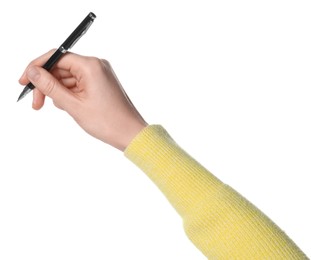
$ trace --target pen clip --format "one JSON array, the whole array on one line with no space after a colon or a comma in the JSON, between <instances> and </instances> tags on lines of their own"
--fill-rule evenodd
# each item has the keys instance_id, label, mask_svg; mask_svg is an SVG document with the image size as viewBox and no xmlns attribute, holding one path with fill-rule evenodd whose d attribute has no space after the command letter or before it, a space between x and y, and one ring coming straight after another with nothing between
<instances>
[{"instance_id":1,"label":"pen clip","mask_svg":"<svg viewBox=\"0 0 311 260\"><path fill-rule=\"evenodd\" d=\"M85 18L72 33L59 48L64 52L73 47L76 42L83 36L92 24L95 18L96 18L95 14L91 12Z\"/></svg>"},{"instance_id":2,"label":"pen clip","mask_svg":"<svg viewBox=\"0 0 311 260\"><path fill-rule=\"evenodd\" d=\"M93 20L91 20L87 23L89 24L86 24L85 28L80 34L79 36L78 34L76 38L68 48L69 49L71 49L81 37L85 34L92 24L93 22Z\"/></svg>"}]
</instances>

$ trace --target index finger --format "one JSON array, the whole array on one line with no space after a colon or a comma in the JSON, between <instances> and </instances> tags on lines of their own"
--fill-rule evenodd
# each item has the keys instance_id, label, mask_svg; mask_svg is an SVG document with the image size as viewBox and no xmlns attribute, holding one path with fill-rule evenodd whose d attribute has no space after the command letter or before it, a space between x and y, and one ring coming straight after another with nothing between
<instances>
[{"instance_id":1,"label":"index finger","mask_svg":"<svg viewBox=\"0 0 311 260\"><path fill-rule=\"evenodd\" d=\"M26 72L29 67L33 65L41 66L45 65L44 64L55 51L57 49L53 49L48 52L40 56L32 61L28 64L19 80L19 83L23 85L25 85L29 82L26 76Z\"/></svg>"},{"instance_id":2,"label":"index finger","mask_svg":"<svg viewBox=\"0 0 311 260\"><path fill-rule=\"evenodd\" d=\"M80 67L79 63L80 64L83 64L84 57L75 53L67 52L67 53L63 55L60 59L54 66L54 68L60 68L68 71L75 72L78 67ZM55 48L40 56L29 63L19 80L19 84L26 85L29 81L26 76L26 72L29 67L34 65L39 66L43 66L47 60L51 57L56 50Z\"/></svg>"}]
</instances>

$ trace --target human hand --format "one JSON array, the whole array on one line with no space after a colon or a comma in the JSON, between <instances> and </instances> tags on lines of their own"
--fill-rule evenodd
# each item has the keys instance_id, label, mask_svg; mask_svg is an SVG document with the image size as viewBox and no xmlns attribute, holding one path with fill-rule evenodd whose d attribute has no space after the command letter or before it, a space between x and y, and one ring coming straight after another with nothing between
<instances>
[{"instance_id":1,"label":"human hand","mask_svg":"<svg viewBox=\"0 0 311 260\"><path fill-rule=\"evenodd\" d=\"M56 50L52 50L32 61L27 67L19 80L20 84L25 85L31 81L36 88L33 91L33 100L32 107L37 110L42 109L46 95L52 99L55 106L65 111L88 133L94 137L122 151L126 148L131 141L147 124L132 103L118 80L109 63L105 60L94 57L81 56L70 52L65 54L57 63L50 72L47 71L41 67L52 54Z\"/></svg>"}]
</instances>

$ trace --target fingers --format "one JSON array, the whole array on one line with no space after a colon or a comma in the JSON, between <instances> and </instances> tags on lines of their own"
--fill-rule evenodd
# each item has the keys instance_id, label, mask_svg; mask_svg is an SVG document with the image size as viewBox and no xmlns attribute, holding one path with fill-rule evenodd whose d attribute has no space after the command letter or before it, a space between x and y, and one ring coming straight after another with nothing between
<instances>
[{"instance_id":1,"label":"fingers","mask_svg":"<svg viewBox=\"0 0 311 260\"><path fill-rule=\"evenodd\" d=\"M73 92L80 92L76 85L76 79L73 75L72 72L78 71L78 67L71 64L81 64L82 60L84 59L83 56L71 53L66 53L57 63L51 71L50 71L64 86L68 88ZM19 80L20 85L25 85L29 83L29 77L27 75L28 71L31 67L36 66L42 67L48 59L52 56L56 49L53 49L35 59L29 63ZM39 89L35 88L33 92L33 100L32 107L37 110L41 109L44 104L45 98L45 94L40 91Z\"/></svg>"},{"instance_id":2,"label":"fingers","mask_svg":"<svg viewBox=\"0 0 311 260\"><path fill-rule=\"evenodd\" d=\"M68 52L67 53L63 55L59 61L54 65L54 69L53 70L58 73L61 77L65 77L69 74L75 73L80 70L78 69L84 64L86 57L74 53ZM30 62L21 76L19 80L20 85L25 85L29 83L29 82L26 76L26 72L30 66L35 66L33 65L42 67L45 63L52 55L55 51L55 49L53 49L42 55Z\"/></svg>"},{"instance_id":3,"label":"fingers","mask_svg":"<svg viewBox=\"0 0 311 260\"><path fill-rule=\"evenodd\" d=\"M44 64L55 51L55 49L53 49L48 52L44 54L30 62L24 71L22 75L19 80L19 82L21 85L25 85L29 83L29 81L26 75L26 72L30 66L36 65L39 66L43 66Z\"/></svg>"},{"instance_id":4,"label":"fingers","mask_svg":"<svg viewBox=\"0 0 311 260\"><path fill-rule=\"evenodd\" d=\"M54 102L59 104L59 106L64 107L70 104L73 100L73 96L68 89L63 86L56 78L44 69L40 67L36 66L29 66L25 76L36 88L36 92L34 93L34 97L33 106L35 109L39 109L43 106L44 102L44 97L41 95L49 96ZM41 94L37 92L41 92Z\"/></svg>"},{"instance_id":5,"label":"fingers","mask_svg":"<svg viewBox=\"0 0 311 260\"><path fill-rule=\"evenodd\" d=\"M42 108L44 104L45 99L45 95L36 88L33 91L33 100L32 105L33 109L38 110Z\"/></svg>"}]
</instances>

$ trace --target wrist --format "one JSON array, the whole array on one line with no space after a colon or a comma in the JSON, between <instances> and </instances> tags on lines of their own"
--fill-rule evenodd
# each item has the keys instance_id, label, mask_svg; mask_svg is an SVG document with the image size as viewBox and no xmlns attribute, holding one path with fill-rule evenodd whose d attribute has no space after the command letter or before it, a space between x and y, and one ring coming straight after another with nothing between
<instances>
[{"instance_id":1,"label":"wrist","mask_svg":"<svg viewBox=\"0 0 311 260\"><path fill-rule=\"evenodd\" d=\"M144 128L148 126L148 125L146 122L142 121L140 122L136 122L136 123L129 126L125 127L120 131L120 135L115 138L116 142L115 140L115 143L111 145L123 152L125 151L128 146L132 141Z\"/></svg>"}]
</instances>

